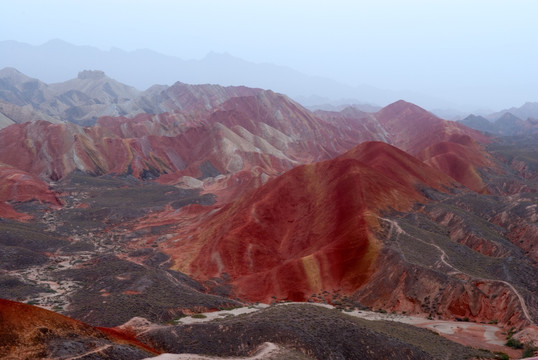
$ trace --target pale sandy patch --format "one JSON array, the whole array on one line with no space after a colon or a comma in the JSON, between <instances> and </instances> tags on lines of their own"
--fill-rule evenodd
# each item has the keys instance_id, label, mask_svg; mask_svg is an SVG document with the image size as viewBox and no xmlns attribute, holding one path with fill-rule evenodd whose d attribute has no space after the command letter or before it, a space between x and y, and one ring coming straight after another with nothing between
<instances>
[{"instance_id":1,"label":"pale sandy patch","mask_svg":"<svg viewBox=\"0 0 538 360\"><path fill-rule=\"evenodd\" d=\"M260 304L258 305L231 309L211 312L201 313L206 318L198 318L190 316L185 317L181 318L176 322L179 324L189 324L205 322L210 321L221 318L224 318L228 316L235 316L255 312L260 310L269 306L265 304Z\"/></svg>"},{"instance_id":2,"label":"pale sandy patch","mask_svg":"<svg viewBox=\"0 0 538 360\"><path fill-rule=\"evenodd\" d=\"M260 360L264 359L269 356L275 355L282 349L277 345L273 343L267 342L258 347L258 348L253 356L247 357L220 357L206 356L194 354L162 354L156 357L149 358L143 359L146 360L209 360L213 360L217 359L226 360Z\"/></svg>"}]
</instances>

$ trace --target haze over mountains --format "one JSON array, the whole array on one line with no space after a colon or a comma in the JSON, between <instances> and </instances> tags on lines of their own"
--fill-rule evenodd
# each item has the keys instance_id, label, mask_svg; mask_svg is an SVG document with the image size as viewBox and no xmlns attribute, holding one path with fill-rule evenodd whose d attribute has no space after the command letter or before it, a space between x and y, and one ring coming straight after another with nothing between
<instances>
[{"instance_id":1,"label":"haze over mountains","mask_svg":"<svg viewBox=\"0 0 538 360\"><path fill-rule=\"evenodd\" d=\"M382 89L366 84L354 86L326 78L307 75L288 67L265 63L252 63L225 53L210 53L201 60L186 60L171 56L163 55L150 50L125 51L115 48L105 52L94 47L73 45L61 40L52 40L41 45L35 46L13 41L0 41L0 52L4 55L0 59L0 68L13 67L30 76L48 83L64 82L82 70L87 69L103 71L114 79L143 91L154 84L171 85L171 78L189 84L217 84L225 86L236 85L268 89L288 95L306 106L346 102L383 106L403 98L431 110L440 109L438 113L452 117L467 115L461 111L477 112L476 106L464 110L458 105L430 95L411 91ZM40 59L38 63L33 60Z\"/></svg>"},{"instance_id":2,"label":"haze over mountains","mask_svg":"<svg viewBox=\"0 0 538 360\"><path fill-rule=\"evenodd\" d=\"M461 121L461 123L472 128L485 132L498 135L510 136L511 135L531 135L538 133L538 119L530 117L524 120L514 115L512 112L505 111L498 114L494 114L494 116L499 116L495 121L491 121L482 116L470 115ZM515 112L519 109L511 109ZM533 105L528 103L524 105Z\"/></svg>"},{"instance_id":3,"label":"haze over mountains","mask_svg":"<svg viewBox=\"0 0 538 360\"><path fill-rule=\"evenodd\" d=\"M0 28L0 359L103 360L232 360L379 360L469 360L538 358L538 48L536 44L538 1L423 1L198 0L194 1L150 0L19 0L2 2Z\"/></svg>"}]
</instances>

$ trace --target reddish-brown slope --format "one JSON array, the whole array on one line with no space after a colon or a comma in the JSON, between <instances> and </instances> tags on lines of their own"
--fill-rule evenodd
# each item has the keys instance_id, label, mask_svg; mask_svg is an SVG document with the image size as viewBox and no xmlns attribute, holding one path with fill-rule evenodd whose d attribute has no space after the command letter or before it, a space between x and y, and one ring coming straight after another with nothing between
<instances>
[{"instance_id":1,"label":"reddish-brown slope","mask_svg":"<svg viewBox=\"0 0 538 360\"><path fill-rule=\"evenodd\" d=\"M357 144L366 141L381 141L388 142L387 138L388 134L373 114L369 113L366 113L354 108L347 108L339 112L329 111L323 111L319 110L314 112L315 115L324 122L343 129L347 129L348 132L354 132L353 136L356 140Z\"/></svg>"},{"instance_id":2,"label":"reddish-brown slope","mask_svg":"<svg viewBox=\"0 0 538 360\"><path fill-rule=\"evenodd\" d=\"M0 131L0 142L2 145L0 153L0 161L37 176L47 179L57 180L74 169L74 163L75 161L69 151L73 148L74 138L73 132L78 128L74 125L60 124L54 124L44 121L38 121L32 123L16 124L8 127ZM68 158L69 154L72 158Z\"/></svg>"},{"instance_id":3,"label":"reddish-brown slope","mask_svg":"<svg viewBox=\"0 0 538 360\"><path fill-rule=\"evenodd\" d=\"M264 91L255 96L233 98L222 104L221 110L212 114L208 121L212 123L221 123L237 133L246 131L255 136L262 138L275 148L300 163L306 163L324 160L334 157L357 145L361 140L357 129L343 124L326 122L285 96L268 91Z\"/></svg>"},{"instance_id":4,"label":"reddish-brown slope","mask_svg":"<svg viewBox=\"0 0 538 360\"><path fill-rule=\"evenodd\" d=\"M107 117L99 119L96 126L84 128L73 124L53 124L43 121L13 125L0 131L0 161L45 179L58 180L76 169L95 174L129 174L141 178L156 177L168 174L159 181L170 184L182 183L182 176L201 178L214 177L219 174L226 175L226 179L220 179L204 185L218 193L221 202L297 165L331 158L353 147L357 141L357 131L345 124L331 124L320 119L285 96L255 89L178 85L168 90L183 104L189 103L184 96L193 101L192 107L186 107L190 112L179 112L156 115L141 114L132 119ZM196 111L194 100L195 94L200 102L212 107L212 111ZM248 187L238 186L245 178L250 178Z\"/></svg>"},{"instance_id":5,"label":"reddish-brown slope","mask_svg":"<svg viewBox=\"0 0 538 360\"><path fill-rule=\"evenodd\" d=\"M219 123L208 126L197 126L189 128L175 136L167 136L151 135L157 131L148 130L145 136L123 138L114 133L126 128L128 133L134 132L143 133L145 126L135 129L120 125L111 129L100 127L82 128L72 124L53 125L47 122L16 124L0 131L0 142L4 145L0 151L0 161L45 179L58 180L76 169L95 174L131 174L138 178L155 177L164 174L178 173L170 178L162 178L163 182L173 182L179 177L186 175L200 178L222 174L231 174L256 168L255 173L271 175L282 172L294 166L295 162L263 141L263 139L239 135ZM210 168L210 173L204 174L204 168Z\"/></svg>"},{"instance_id":6,"label":"reddish-brown slope","mask_svg":"<svg viewBox=\"0 0 538 360\"><path fill-rule=\"evenodd\" d=\"M57 181L76 169L95 174L129 174L141 178L154 178L168 173L160 181L169 184L183 183L182 177L209 178L221 174L227 178L203 185L216 191L221 203L242 192L297 165L330 159L351 148L364 139L380 139L407 151L446 173L475 191L482 191L483 185L477 169L491 163L480 146L469 137L478 134L460 124L443 121L414 105L400 101L387 107L372 115L355 114L362 118L353 122L353 113L345 112L344 118L318 117L284 96L268 91L244 88L228 88L206 85L196 86L177 84L160 95L172 99L188 111L157 115L142 114L133 119L105 117L99 120L97 126L85 128L72 124L52 124L43 121L13 125L0 131L0 161L42 178ZM248 187L238 186L235 173L241 173L241 179L250 178ZM224 185L235 187L230 192Z\"/></svg>"},{"instance_id":7,"label":"reddish-brown slope","mask_svg":"<svg viewBox=\"0 0 538 360\"><path fill-rule=\"evenodd\" d=\"M54 180L61 178L76 168L98 174L132 172L135 177L149 171L155 175L172 172L208 161L222 173L250 169L243 162L271 169L272 157L282 163L276 170L289 169L296 161L303 162L329 158L351 147L354 142L348 137L345 141L335 140L335 128L326 129L308 111L281 95L246 88L237 93L253 93L257 95L240 97L224 104L211 115L204 116L185 113L163 114L157 116L139 115L133 119L104 117L98 121L98 126L84 128L71 124L54 125L44 121L13 125L0 131L0 140L3 145L0 154L0 160L30 173ZM218 91L229 92L228 88L204 86L204 95L209 97L211 88L215 92L214 97L224 101L230 94L225 96Z\"/></svg>"},{"instance_id":8,"label":"reddish-brown slope","mask_svg":"<svg viewBox=\"0 0 538 360\"><path fill-rule=\"evenodd\" d=\"M482 147L466 135L453 135L446 141L439 142L427 147L420 152L417 157L424 160L427 164L440 170L471 189L478 192L484 192L486 186L478 170L492 167L496 167L493 161L488 154L484 151Z\"/></svg>"},{"instance_id":9,"label":"reddish-brown slope","mask_svg":"<svg viewBox=\"0 0 538 360\"><path fill-rule=\"evenodd\" d=\"M437 143L444 141L448 141L454 135L467 135L480 143L486 143L490 142L489 138L480 132L456 122L443 120L439 118L427 111L411 103L401 100L385 107L375 114L375 116L389 134L389 143L415 156L428 147Z\"/></svg>"},{"instance_id":10,"label":"reddish-brown slope","mask_svg":"<svg viewBox=\"0 0 538 360\"><path fill-rule=\"evenodd\" d=\"M176 136L192 128L203 126L203 118L192 114L177 111L169 113L163 113L156 115L143 113L137 115L132 118L120 117L100 117L95 124L103 130L103 136L125 138L140 138L146 136L166 136L171 137Z\"/></svg>"},{"instance_id":11,"label":"reddish-brown slope","mask_svg":"<svg viewBox=\"0 0 538 360\"><path fill-rule=\"evenodd\" d=\"M429 112L413 104L400 100L384 108L373 114L368 114L347 109L339 113L331 112L316 112L316 115L329 124L336 124L358 132L357 139L363 140L381 140L399 148L424 161L431 166L440 170L471 189L480 192L484 191L484 184L479 170L486 168L496 168L493 160L482 146L492 140L480 132L456 122L442 120Z\"/></svg>"},{"instance_id":12,"label":"reddish-brown slope","mask_svg":"<svg viewBox=\"0 0 538 360\"><path fill-rule=\"evenodd\" d=\"M474 191L480 192L484 191L484 184L479 169L496 168L493 159L487 154L482 145L488 143L492 140L478 131L467 127L460 123L443 120L415 105L401 100L387 106L374 114L355 113L348 111L337 113L324 112L318 114L327 121L341 122L352 128L362 128L362 137L370 137L384 141L403 150L445 173Z\"/></svg>"},{"instance_id":13,"label":"reddish-brown slope","mask_svg":"<svg viewBox=\"0 0 538 360\"><path fill-rule=\"evenodd\" d=\"M130 336L111 329L99 329L59 314L37 307L7 300L0 299L0 358L47 358L54 345L48 345L55 342L57 347L63 341L73 345L79 340L87 343L91 341L95 342L94 348L100 343L104 350L116 344L122 344L134 347L148 353L156 353L156 351L146 346ZM81 351L82 345L78 347L74 346L74 351ZM77 355L70 352L71 356Z\"/></svg>"},{"instance_id":14,"label":"reddish-brown slope","mask_svg":"<svg viewBox=\"0 0 538 360\"><path fill-rule=\"evenodd\" d=\"M250 88L243 86L233 86L225 87L211 84L195 85L191 85L179 82L176 83L161 93L159 101L164 112L179 110L191 113L202 113L212 109L223 103L231 98L246 96L253 96L258 94L264 90L260 89Z\"/></svg>"},{"instance_id":15,"label":"reddish-brown slope","mask_svg":"<svg viewBox=\"0 0 538 360\"><path fill-rule=\"evenodd\" d=\"M235 288L235 294L253 300L269 301L271 296L302 301L321 289L342 289L346 292L354 291L367 280L381 244L371 233L378 226L377 214L390 208L403 211L424 198L415 188L420 184L441 188L450 186L451 182L449 178L399 150L384 143L365 143L343 156L329 161L297 167L224 208L192 233L189 240L172 241L167 251L175 260L175 267L199 279L209 279L215 276L229 275Z\"/></svg>"},{"instance_id":16,"label":"reddish-brown slope","mask_svg":"<svg viewBox=\"0 0 538 360\"><path fill-rule=\"evenodd\" d=\"M53 207L57 207L61 205L60 201L46 183L32 175L5 164L0 163L0 218L10 218L24 220L31 218L27 215L16 212L9 203L18 202L37 201L41 203L45 203Z\"/></svg>"},{"instance_id":17,"label":"reddish-brown slope","mask_svg":"<svg viewBox=\"0 0 538 360\"><path fill-rule=\"evenodd\" d=\"M432 317L442 316L444 318L467 318L477 322L489 321L494 318L500 324L512 326L522 326L530 325L523 312L520 301L516 293L503 282L474 279L461 273L456 277L440 272L418 266L403 260L401 254L385 247L381 252L374 265L375 270L369 279L368 283L355 294L356 299L374 308L380 308L393 312L405 312L409 314L427 314Z\"/></svg>"}]
</instances>

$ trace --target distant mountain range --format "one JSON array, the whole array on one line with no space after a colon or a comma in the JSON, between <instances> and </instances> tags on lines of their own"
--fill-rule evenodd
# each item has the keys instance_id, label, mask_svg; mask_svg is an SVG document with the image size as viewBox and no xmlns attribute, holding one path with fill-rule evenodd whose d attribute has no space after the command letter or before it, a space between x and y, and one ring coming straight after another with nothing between
<instances>
[{"instance_id":1,"label":"distant mountain range","mask_svg":"<svg viewBox=\"0 0 538 360\"><path fill-rule=\"evenodd\" d=\"M513 107L509 109L502 110L496 113L491 114L486 117L490 120L495 121L497 120L507 113L510 113L516 117L523 120L532 119L538 119L538 102L528 102L521 106L517 108Z\"/></svg>"},{"instance_id":2,"label":"distant mountain range","mask_svg":"<svg viewBox=\"0 0 538 360\"><path fill-rule=\"evenodd\" d=\"M461 123L474 129L493 134L509 136L514 135L521 135L538 134L538 102L529 102L518 108L515 107L485 116L486 117L472 114L461 120Z\"/></svg>"},{"instance_id":3,"label":"distant mountain range","mask_svg":"<svg viewBox=\"0 0 538 360\"><path fill-rule=\"evenodd\" d=\"M381 89L367 85L353 86L326 78L307 75L288 67L265 63L253 63L227 54L209 53L205 58L198 60L185 60L148 50L125 51L114 48L108 51L103 51L94 47L73 45L61 40L53 40L44 44L36 46L14 41L0 41L0 68L13 67L32 77L38 78L48 83L62 82L72 78L81 70L102 70L119 81L143 90L155 84L168 84L178 81L190 84L217 84L225 86L243 85L249 87L269 89L288 95L305 106L309 106L336 102L340 104L342 99L350 99L348 103L374 104L383 106L400 99L405 99L428 109L455 109L456 105L429 95L406 91L396 91Z\"/></svg>"}]
</instances>

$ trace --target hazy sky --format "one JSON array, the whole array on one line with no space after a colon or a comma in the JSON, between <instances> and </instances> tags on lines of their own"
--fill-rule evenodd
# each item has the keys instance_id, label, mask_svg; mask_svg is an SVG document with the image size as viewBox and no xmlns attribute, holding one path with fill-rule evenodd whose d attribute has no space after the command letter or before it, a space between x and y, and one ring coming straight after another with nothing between
<instances>
[{"instance_id":1,"label":"hazy sky","mask_svg":"<svg viewBox=\"0 0 538 360\"><path fill-rule=\"evenodd\" d=\"M264 0L84 0L1 0L0 40L13 40L38 45L52 39L61 39L77 45L90 45L105 50L116 47L126 50L149 49L186 59L203 58L209 51L226 52L249 61L286 65L308 74L329 77L352 85L367 84L381 88L399 90L407 89L444 98L457 104L473 104L495 108L520 105L526 101L538 101L538 1L534 0L427 0L320 1Z\"/></svg>"}]
</instances>

